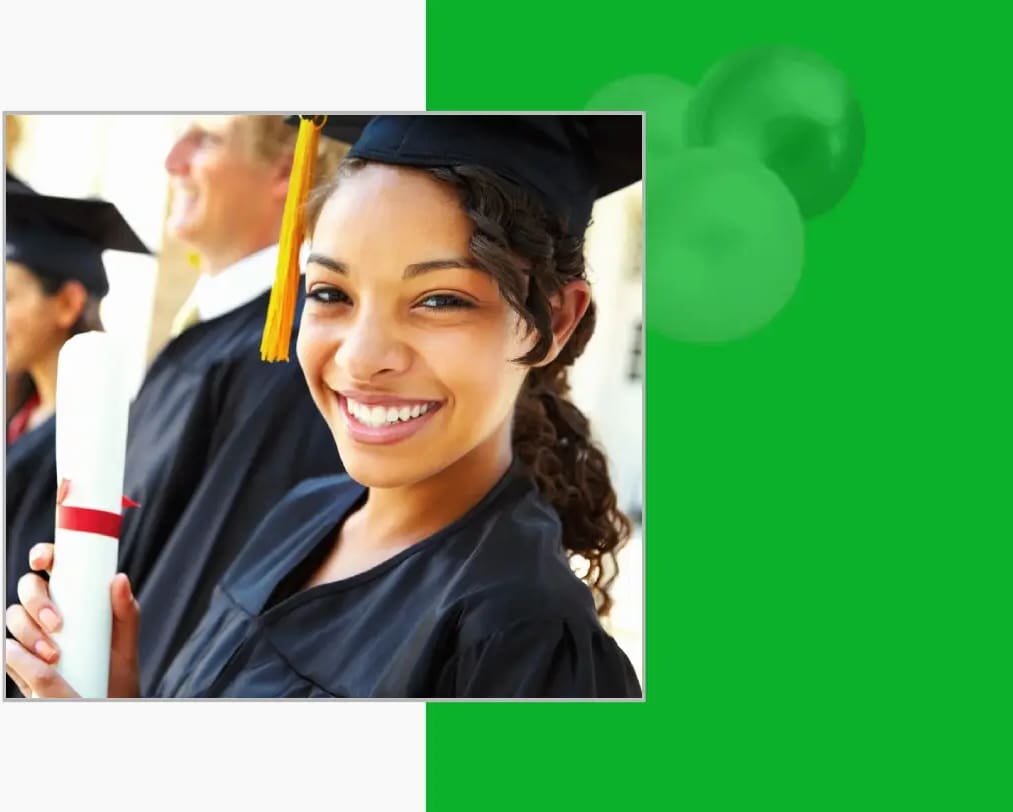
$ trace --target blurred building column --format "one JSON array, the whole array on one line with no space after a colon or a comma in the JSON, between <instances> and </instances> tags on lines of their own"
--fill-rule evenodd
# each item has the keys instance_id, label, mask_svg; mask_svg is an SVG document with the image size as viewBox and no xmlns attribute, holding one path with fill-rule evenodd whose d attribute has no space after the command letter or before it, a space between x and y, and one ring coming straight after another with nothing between
<instances>
[{"instance_id":1,"label":"blurred building column","mask_svg":"<svg viewBox=\"0 0 1013 812\"><path fill-rule=\"evenodd\" d=\"M599 200L595 207L586 245L588 273L597 310L595 331L584 352L574 365L570 378L573 400L590 419L595 438L605 448L621 509L636 515L640 511L643 450L643 395L642 362L643 281L641 256L643 248L642 184L638 183Z\"/></svg>"},{"instance_id":2,"label":"blurred building column","mask_svg":"<svg viewBox=\"0 0 1013 812\"><path fill-rule=\"evenodd\" d=\"M198 277L198 268L191 262L189 249L171 235L165 228L171 208L171 192L163 215L161 246L158 261L158 270L154 294L154 304L147 353L149 363L169 340L172 322L191 291Z\"/></svg>"}]
</instances>

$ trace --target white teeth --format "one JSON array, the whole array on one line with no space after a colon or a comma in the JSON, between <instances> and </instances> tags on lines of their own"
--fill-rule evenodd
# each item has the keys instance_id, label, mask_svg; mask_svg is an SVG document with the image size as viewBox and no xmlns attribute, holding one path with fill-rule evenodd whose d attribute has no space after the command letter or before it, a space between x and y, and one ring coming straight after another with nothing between
<instances>
[{"instance_id":1,"label":"white teeth","mask_svg":"<svg viewBox=\"0 0 1013 812\"><path fill-rule=\"evenodd\" d=\"M347 398L347 408L350 414L359 422L371 427L376 428L401 422L406 422L429 412L430 404L415 404L411 406L391 407L385 407L380 405L370 406Z\"/></svg>"}]
</instances>

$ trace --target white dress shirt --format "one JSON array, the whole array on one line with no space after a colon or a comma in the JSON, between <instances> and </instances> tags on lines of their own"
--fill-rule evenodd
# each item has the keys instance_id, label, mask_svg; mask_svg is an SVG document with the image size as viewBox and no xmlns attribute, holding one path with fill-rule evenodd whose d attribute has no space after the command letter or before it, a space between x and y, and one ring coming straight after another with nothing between
<instances>
[{"instance_id":1,"label":"white dress shirt","mask_svg":"<svg viewBox=\"0 0 1013 812\"><path fill-rule=\"evenodd\" d=\"M275 276L279 245L275 244L247 256L215 275L201 274L188 301L195 303L201 321L211 320L230 312L254 300L272 287Z\"/></svg>"}]
</instances>

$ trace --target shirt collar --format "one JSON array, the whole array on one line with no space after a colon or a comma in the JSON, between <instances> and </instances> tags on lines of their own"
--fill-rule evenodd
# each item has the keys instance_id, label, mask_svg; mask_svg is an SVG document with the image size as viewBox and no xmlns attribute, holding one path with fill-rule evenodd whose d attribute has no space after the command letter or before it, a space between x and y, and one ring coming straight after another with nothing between
<instances>
[{"instance_id":1,"label":"shirt collar","mask_svg":"<svg viewBox=\"0 0 1013 812\"><path fill-rule=\"evenodd\" d=\"M253 301L271 288L274 281L279 246L275 244L247 256L215 275L201 274L192 293L202 322L214 319Z\"/></svg>"}]
</instances>

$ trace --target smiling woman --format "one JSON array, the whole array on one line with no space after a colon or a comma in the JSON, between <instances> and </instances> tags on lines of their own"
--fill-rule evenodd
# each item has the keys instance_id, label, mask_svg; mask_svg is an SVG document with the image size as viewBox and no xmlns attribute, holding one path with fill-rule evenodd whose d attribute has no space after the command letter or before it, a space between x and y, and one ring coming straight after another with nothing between
<instances>
[{"instance_id":1,"label":"smiling woman","mask_svg":"<svg viewBox=\"0 0 1013 812\"><path fill-rule=\"evenodd\" d=\"M297 351L313 400L329 426L349 476L311 480L297 487L266 519L222 581L209 611L160 684L160 696L551 697L640 697L641 689L629 660L602 627L599 616L608 613L616 553L629 535L629 522L618 510L604 455L591 441L588 421L568 399L566 373L594 331L594 307L584 269L583 240L594 199L640 178L640 116L379 116L370 123L333 182L309 203L311 250ZM571 554L590 562L582 581L570 569ZM134 609L123 599L124 624L135 622Z\"/></svg>"}]
</instances>

